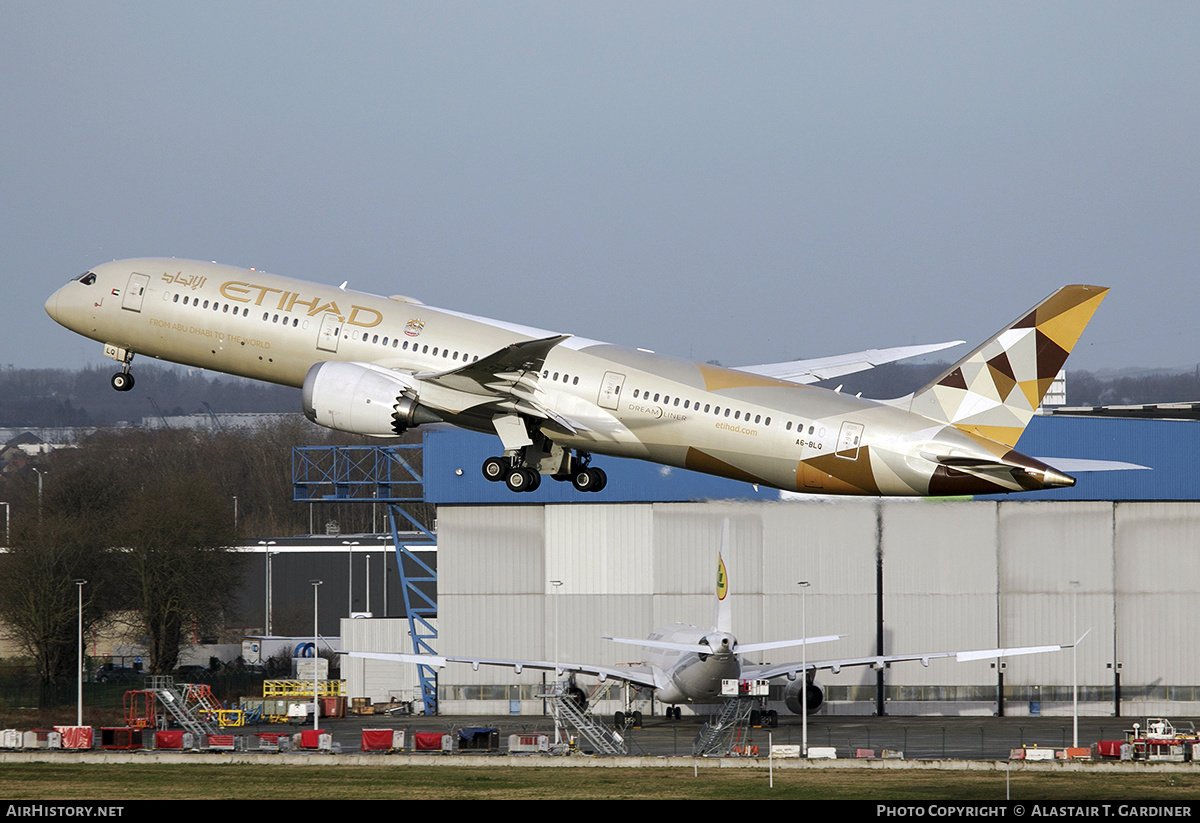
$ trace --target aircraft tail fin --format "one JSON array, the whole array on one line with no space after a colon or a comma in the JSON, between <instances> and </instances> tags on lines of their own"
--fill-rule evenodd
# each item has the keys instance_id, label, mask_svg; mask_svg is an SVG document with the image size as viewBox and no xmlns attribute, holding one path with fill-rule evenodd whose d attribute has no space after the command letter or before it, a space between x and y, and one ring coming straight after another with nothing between
<instances>
[{"instance_id":1,"label":"aircraft tail fin","mask_svg":"<svg viewBox=\"0 0 1200 823\"><path fill-rule=\"evenodd\" d=\"M713 627L716 631L728 633L732 633L732 624L727 573L722 554L727 550L729 543L729 522L726 518L722 525L721 545L718 554L718 563L714 605Z\"/></svg>"},{"instance_id":2,"label":"aircraft tail fin","mask_svg":"<svg viewBox=\"0 0 1200 823\"><path fill-rule=\"evenodd\" d=\"M1099 286L1073 285L1061 288L972 352L931 383L914 394L909 407L910 411L1013 447L1017 441L1108 290Z\"/></svg>"}]
</instances>

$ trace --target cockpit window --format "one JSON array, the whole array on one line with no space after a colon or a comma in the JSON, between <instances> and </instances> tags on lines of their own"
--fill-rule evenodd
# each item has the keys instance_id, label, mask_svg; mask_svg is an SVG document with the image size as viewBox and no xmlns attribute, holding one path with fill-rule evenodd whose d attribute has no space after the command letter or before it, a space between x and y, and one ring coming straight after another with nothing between
<instances>
[{"instance_id":1,"label":"cockpit window","mask_svg":"<svg viewBox=\"0 0 1200 823\"><path fill-rule=\"evenodd\" d=\"M85 285L93 285L96 281L96 275L92 272L88 272L76 278L77 281L82 283Z\"/></svg>"}]
</instances>

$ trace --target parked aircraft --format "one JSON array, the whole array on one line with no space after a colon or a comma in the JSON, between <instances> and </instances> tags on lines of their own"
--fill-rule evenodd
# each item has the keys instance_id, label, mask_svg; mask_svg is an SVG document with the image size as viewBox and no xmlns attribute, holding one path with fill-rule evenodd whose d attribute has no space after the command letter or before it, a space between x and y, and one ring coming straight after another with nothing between
<instances>
[{"instance_id":1,"label":"parked aircraft","mask_svg":"<svg viewBox=\"0 0 1200 823\"><path fill-rule=\"evenodd\" d=\"M636 458L792 491L852 495L968 495L1073 486L1075 479L1064 472L1129 466L1054 459L1055 466L1015 451L1016 441L1108 289L1070 285L1055 292L922 389L906 397L878 402L806 384L943 347L939 344L734 369L699 363L424 305L408 296L381 297L231 266L165 258L115 261L98 266L63 286L45 303L48 314L65 327L104 344L105 353L124 365L111 379L116 390L132 389L134 354L303 388L303 412L320 425L365 435L392 436L422 424L445 423L498 435L504 451L482 463L483 474L515 491L535 490L544 476L571 481L579 491L599 491L607 482L603 469L592 465L592 455Z\"/></svg>"},{"instance_id":2,"label":"parked aircraft","mask_svg":"<svg viewBox=\"0 0 1200 823\"><path fill-rule=\"evenodd\" d=\"M718 555L712 627L706 629L681 623L656 628L646 639L604 637L615 642L636 645L643 649L642 661L635 665L605 665L565 662L440 655L349 651L341 653L351 657L411 663L440 669L451 663L505 667L521 673L525 668L552 671L567 678L569 691L581 702L585 702L584 694L574 683L575 676L581 674L625 682L653 691L659 702L668 706L667 715L679 719L681 705L710 705L728 699L724 684L787 678L783 701L790 711L800 715L805 704L810 715L824 704L825 689L814 679L818 671L829 670L836 674L846 667L869 666L880 669L899 662L918 661L927 666L931 660L952 657L961 662L1052 652L1074 647L1077 643L1023 647L871 656L836 659L806 659L777 663L752 663L744 658L779 649L836 641L845 635L832 635L759 643L740 643L733 632L729 583L722 553ZM728 546L728 522L723 524L722 547ZM768 722L776 717L768 712Z\"/></svg>"}]
</instances>

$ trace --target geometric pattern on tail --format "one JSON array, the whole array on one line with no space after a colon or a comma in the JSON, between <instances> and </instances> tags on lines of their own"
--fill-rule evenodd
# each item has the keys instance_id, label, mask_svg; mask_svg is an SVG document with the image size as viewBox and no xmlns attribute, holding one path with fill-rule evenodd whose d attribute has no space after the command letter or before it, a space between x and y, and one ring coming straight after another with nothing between
<instances>
[{"instance_id":1,"label":"geometric pattern on tail","mask_svg":"<svg viewBox=\"0 0 1200 823\"><path fill-rule=\"evenodd\" d=\"M1073 285L1060 289L979 347L929 385L914 394L910 410L1013 448L1108 290L1097 286Z\"/></svg>"}]
</instances>

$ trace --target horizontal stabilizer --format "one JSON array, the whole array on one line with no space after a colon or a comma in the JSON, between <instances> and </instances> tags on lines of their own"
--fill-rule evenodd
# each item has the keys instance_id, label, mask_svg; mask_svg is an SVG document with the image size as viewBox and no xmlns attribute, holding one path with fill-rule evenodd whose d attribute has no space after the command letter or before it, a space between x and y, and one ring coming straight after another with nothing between
<instances>
[{"instance_id":1,"label":"horizontal stabilizer","mask_svg":"<svg viewBox=\"0 0 1200 823\"><path fill-rule=\"evenodd\" d=\"M601 638L615 642L640 646L646 648L655 648L671 651L688 652L702 654L711 654L714 650L710 645L696 643L681 643L643 639L607 637ZM739 654L756 652L771 649L809 645L837 640L845 637L845 635L831 635L824 636L754 644L736 644L733 651Z\"/></svg>"},{"instance_id":2,"label":"horizontal stabilizer","mask_svg":"<svg viewBox=\"0 0 1200 823\"><path fill-rule=\"evenodd\" d=\"M1036 459L1062 472L1073 474L1087 472L1131 470L1151 470L1151 467L1130 463L1118 461L1097 460L1078 458L1049 458L1041 457Z\"/></svg>"},{"instance_id":3,"label":"horizontal stabilizer","mask_svg":"<svg viewBox=\"0 0 1200 823\"><path fill-rule=\"evenodd\" d=\"M838 640L846 637L848 635L830 635L814 637L750 644L737 644L736 652L746 654L775 649L810 645Z\"/></svg>"}]
</instances>

